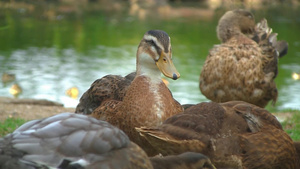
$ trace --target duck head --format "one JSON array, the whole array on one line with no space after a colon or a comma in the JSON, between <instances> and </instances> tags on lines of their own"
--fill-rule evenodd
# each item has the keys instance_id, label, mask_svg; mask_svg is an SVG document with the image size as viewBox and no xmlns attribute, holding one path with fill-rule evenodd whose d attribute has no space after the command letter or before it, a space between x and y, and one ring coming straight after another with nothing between
<instances>
[{"instance_id":1,"label":"duck head","mask_svg":"<svg viewBox=\"0 0 300 169\"><path fill-rule=\"evenodd\" d=\"M230 11L229 11L224 14L220 19L217 28L217 34L218 38L221 42L225 42L235 35L243 34L252 33L255 27L255 22L254 15L250 12L246 10L242 9L238 9Z\"/></svg>"},{"instance_id":2,"label":"duck head","mask_svg":"<svg viewBox=\"0 0 300 169\"><path fill-rule=\"evenodd\" d=\"M173 63L172 58L172 54L170 38L166 32L159 30L150 30L144 34L144 36L139 45L137 52L137 67L136 71L138 76L142 75L146 75L152 79L159 79L161 82L161 72L165 76L174 80L178 79L180 76L179 72L176 69Z\"/></svg>"}]
</instances>

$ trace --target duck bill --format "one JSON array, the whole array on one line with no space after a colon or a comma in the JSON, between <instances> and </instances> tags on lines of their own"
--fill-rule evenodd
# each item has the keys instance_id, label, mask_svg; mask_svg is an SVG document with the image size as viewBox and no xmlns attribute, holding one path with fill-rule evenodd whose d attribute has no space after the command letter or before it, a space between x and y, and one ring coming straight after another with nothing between
<instances>
[{"instance_id":1,"label":"duck bill","mask_svg":"<svg viewBox=\"0 0 300 169\"><path fill-rule=\"evenodd\" d=\"M170 57L167 56L162 53L160 57L156 62L156 64L159 69L164 75L165 76L174 80L178 79L180 76L179 72L176 69Z\"/></svg>"}]
</instances>

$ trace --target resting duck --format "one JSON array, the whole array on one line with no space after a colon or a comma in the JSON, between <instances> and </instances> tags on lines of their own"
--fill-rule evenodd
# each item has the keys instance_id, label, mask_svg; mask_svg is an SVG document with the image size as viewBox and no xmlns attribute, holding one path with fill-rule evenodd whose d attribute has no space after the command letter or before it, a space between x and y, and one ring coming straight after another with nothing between
<instances>
[{"instance_id":1,"label":"resting duck","mask_svg":"<svg viewBox=\"0 0 300 169\"><path fill-rule=\"evenodd\" d=\"M133 72L124 77L117 75L107 75L93 82L90 88L84 93L80 99L79 103L76 108L75 113L84 114L90 115L88 114L90 114L98 107L104 102L110 100L115 100L122 101L125 94L129 85L130 85L136 74L137 73Z\"/></svg>"},{"instance_id":2,"label":"resting duck","mask_svg":"<svg viewBox=\"0 0 300 169\"><path fill-rule=\"evenodd\" d=\"M219 103L211 102L198 104L187 109L181 114L175 115L166 120L163 124L157 127L143 127L137 128L141 135L146 138L157 151L163 155L167 155L178 154L189 151L198 152L208 156L217 168L245 168L249 169L260 168L268 169L279 168L299 168L299 161L295 147L292 140L287 133L283 130L281 125L273 115L264 109L248 103L240 101L229 101L231 102Z\"/></svg>"},{"instance_id":3,"label":"resting duck","mask_svg":"<svg viewBox=\"0 0 300 169\"><path fill-rule=\"evenodd\" d=\"M52 168L69 169L94 169L98 168L113 169L125 168L136 169L160 169L159 165L168 168L179 168L182 166L192 166L200 168L214 168L209 159L205 156L199 153L185 153L178 156L160 157L148 158L145 152L139 147L135 143L131 142L124 132L104 121L100 121L91 117L83 115L71 113L63 113L48 118L27 122L12 133L0 139L0 169L48 169Z\"/></svg>"},{"instance_id":4,"label":"resting duck","mask_svg":"<svg viewBox=\"0 0 300 169\"><path fill-rule=\"evenodd\" d=\"M277 33L272 33L272 29L268 27L267 21L265 18L255 26L254 15L248 11L239 8L238 10L228 11L220 18L217 28L217 33L218 37L222 43L219 45L215 45L210 51L207 57L201 72L199 87L202 93L209 99L215 102L223 102L235 100L245 101L256 105L260 107L265 107L271 99L274 105L278 94L274 80L277 75L278 67L278 57L286 54L287 52L288 44L284 41L277 41L276 37Z\"/></svg>"},{"instance_id":5,"label":"resting duck","mask_svg":"<svg viewBox=\"0 0 300 169\"><path fill-rule=\"evenodd\" d=\"M172 62L172 55L170 37L164 31L156 30L151 30L146 32L140 43L137 51L136 76L127 89L126 93L122 101L114 100L109 100L105 102L93 111L91 115L92 116L98 119L106 121L116 126L125 132L131 140L143 148L148 147L143 144L149 144L148 142L139 136L134 127L145 126L151 127L159 125L170 116L177 114L184 110L181 106L173 97L167 86L163 82L161 78L161 73L174 80L178 79L180 76ZM149 156L156 155L156 152L152 152L152 148L148 149L144 149Z\"/></svg>"}]
</instances>

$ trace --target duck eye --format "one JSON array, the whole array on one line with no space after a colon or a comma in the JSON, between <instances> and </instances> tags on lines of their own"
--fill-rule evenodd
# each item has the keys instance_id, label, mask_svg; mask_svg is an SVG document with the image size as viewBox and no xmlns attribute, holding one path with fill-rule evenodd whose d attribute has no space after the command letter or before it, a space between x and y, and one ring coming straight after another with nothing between
<instances>
[{"instance_id":1,"label":"duck eye","mask_svg":"<svg viewBox=\"0 0 300 169\"><path fill-rule=\"evenodd\" d=\"M151 46L155 46L155 44L153 40L149 40L148 42Z\"/></svg>"},{"instance_id":2,"label":"duck eye","mask_svg":"<svg viewBox=\"0 0 300 169\"><path fill-rule=\"evenodd\" d=\"M163 60L166 64L167 62L166 58L163 58Z\"/></svg>"}]
</instances>

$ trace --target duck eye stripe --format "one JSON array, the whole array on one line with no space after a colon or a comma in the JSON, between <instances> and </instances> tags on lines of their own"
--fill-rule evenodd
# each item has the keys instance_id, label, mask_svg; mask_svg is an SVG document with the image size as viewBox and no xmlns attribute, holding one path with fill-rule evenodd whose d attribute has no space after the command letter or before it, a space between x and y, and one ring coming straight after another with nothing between
<instances>
[{"instance_id":1,"label":"duck eye stripe","mask_svg":"<svg viewBox=\"0 0 300 169\"><path fill-rule=\"evenodd\" d=\"M160 55L161 51L161 50L153 40L146 40L146 42L150 44L150 45L154 47L158 55Z\"/></svg>"}]
</instances>

